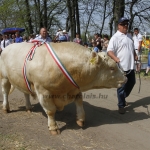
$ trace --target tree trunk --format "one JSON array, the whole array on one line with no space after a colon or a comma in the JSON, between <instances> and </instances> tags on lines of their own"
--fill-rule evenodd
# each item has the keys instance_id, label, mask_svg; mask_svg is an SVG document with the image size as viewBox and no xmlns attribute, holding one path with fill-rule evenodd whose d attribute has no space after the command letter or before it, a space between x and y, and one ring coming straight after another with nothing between
<instances>
[{"instance_id":1,"label":"tree trunk","mask_svg":"<svg viewBox=\"0 0 150 150\"><path fill-rule=\"evenodd\" d=\"M73 38L75 38L76 32L76 17L75 15L76 11L75 13L76 7L76 2L75 1L77 0L72 0L72 21L73 35L72 34Z\"/></svg>"},{"instance_id":2,"label":"tree trunk","mask_svg":"<svg viewBox=\"0 0 150 150\"><path fill-rule=\"evenodd\" d=\"M79 11L78 4L78 0L75 0L76 4L75 2L76 10L76 18L77 30L77 34L78 32L81 37L80 28L80 20Z\"/></svg>"},{"instance_id":3,"label":"tree trunk","mask_svg":"<svg viewBox=\"0 0 150 150\"><path fill-rule=\"evenodd\" d=\"M104 5L104 10L103 17L102 24L100 32L100 36L102 33L105 21L106 17L105 19L106 15L106 9L108 0L105 0Z\"/></svg>"},{"instance_id":4,"label":"tree trunk","mask_svg":"<svg viewBox=\"0 0 150 150\"><path fill-rule=\"evenodd\" d=\"M43 7L44 11L43 22L44 27L48 28L47 27L47 18L48 20L47 15L47 0L44 0L44 6L43 4L44 9Z\"/></svg>"},{"instance_id":5,"label":"tree trunk","mask_svg":"<svg viewBox=\"0 0 150 150\"><path fill-rule=\"evenodd\" d=\"M27 29L30 34L34 33L33 32L33 29L31 17L31 13L30 9L29 2L28 0L25 0L26 9L27 21L28 25L28 29Z\"/></svg>"},{"instance_id":6,"label":"tree trunk","mask_svg":"<svg viewBox=\"0 0 150 150\"><path fill-rule=\"evenodd\" d=\"M70 23L71 34L70 38L72 41L74 37L73 34L73 26L72 15L72 11L71 0L67 0L67 5L69 17Z\"/></svg>"},{"instance_id":7,"label":"tree trunk","mask_svg":"<svg viewBox=\"0 0 150 150\"><path fill-rule=\"evenodd\" d=\"M115 17L115 13L114 15L115 11L115 0L113 0L113 4L112 13L112 18L111 18L109 23L110 33L110 38L112 36L113 30L113 24Z\"/></svg>"},{"instance_id":8,"label":"tree trunk","mask_svg":"<svg viewBox=\"0 0 150 150\"><path fill-rule=\"evenodd\" d=\"M115 9L114 16L115 14L114 28L116 32L117 30L118 22L119 18L120 18L124 16L125 4L125 0L114 0L115 2Z\"/></svg>"},{"instance_id":9,"label":"tree trunk","mask_svg":"<svg viewBox=\"0 0 150 150\"><path fill-rule=\"evenodd\" d=\"M88 14L88 19L85 29L85 34L84 37L86 43L87 41L87 40L86 36L90 22L92 15L95 9L96 4L95 0L94 3L92 5L90 11L89 9L90 12Z\"/></svg>"},{"instance_id":10,"label":"tree trunk","mask_svg":"<svg viewBox=\"0 0 150 150\"><path fill-rule=\"evenodd\" d=\"M40 8L40 0L34 0L35 6L37 13L37 17L38 23L37 21L38 25L36 25L40 28L43 27L42 16Z\"/></svg>"}]
</instances>

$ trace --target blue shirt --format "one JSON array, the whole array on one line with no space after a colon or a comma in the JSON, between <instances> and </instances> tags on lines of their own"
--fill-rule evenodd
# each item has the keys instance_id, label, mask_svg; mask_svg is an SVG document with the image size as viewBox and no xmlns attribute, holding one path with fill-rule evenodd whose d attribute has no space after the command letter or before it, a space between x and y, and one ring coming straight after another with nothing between
<instances>
[{"instance_id":1,"label":"blue shirt","mask_svg":"<svg viewBox=\"0 0 150 150\"><path fill-rule=\"evenodd\" d=\"M44 39L40 36L42 35L40 35L34 39L44 42L52 42L51 38L50 37L46 37L46 39Z\"/></svg>"},{"instance_id":2,"label":"blue shirt","mask_svg":"<svg viewBox=\"0 0 150 150\"><path fill-rule=\"evenodd\" d=\"M99 51L100 50L96 47L94 47L94 51L98 53Z\"/></svg>"},{"instance_id":3,"label":"blue shirt","mask_svg":"<svg viewBox=\"0 0 150 150\"><path fill-rule=\"evenodd\" d=\"M67 41L67 37L64 35L59 35L59 40L62 41Z\"/></svg>"},{"instance_id":4,"label":"blue shirt","mask_svg":"<svg viewBox=\"0 0 150 150\"><path fill-rule=\"evenodd\" d=\"M23 38L21 37L16 37L15 39L15 43L19 43L23 42Z\"/></svg>"}]
</instances>

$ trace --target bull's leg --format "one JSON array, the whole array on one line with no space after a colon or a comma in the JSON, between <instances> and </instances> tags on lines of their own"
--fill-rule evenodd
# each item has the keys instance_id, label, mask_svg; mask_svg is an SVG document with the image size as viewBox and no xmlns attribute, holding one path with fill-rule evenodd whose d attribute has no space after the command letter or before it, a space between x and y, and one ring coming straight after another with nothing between
<instances>
[{"instance_id":1,"label":"bull's leg","mask_svg":"<svg viewBox=\"0 0 150 150\"><path fill-rule=\"evenodd\" d=\"M56 107L54 103L53 104L53 99L50 98L49 95L45 95L41 94L36 90L37 95L40 103L46 113L48 117L48 127L50 131L51 134L54 135L60 134L60 131L56 123L55 118Z\"/></svg>"},{"instance_id":2,"label":"bull's leg","mask_svg":"<svg viewBox=\"0 0 150 150\"><path fill-rule=\"evenodd\" d=\"M75 103L76 105L77 117L77 121L76 121L79 126L82 127L83 127L85 119L85 113L83 107L82 93L80 91L80 93L76 95Z\"/></svg>"},{"instance_id":3,"label":"bull's leg","mask_svg":"<svg viewBox=\"0 0 150 150\"><path fill-rule=\"evenodd\" d=\"M27 112L31 112L32 108L30 101L30 95L25 93L24 94L26 102L26 108Z\"/></svg>"},{"instance_id":4,"label":"bull's leg","mask_svg":"<svg viewBox=\"0 0 150 150\"><path fill-rule=\"evenodd\" d=\"M3 78L1 82L2 87L3 101L3 109L6 113L10 111L9 103L8 100L8 96L11 86L11 85L8 79Z\"/></svg>"}]
</instances>

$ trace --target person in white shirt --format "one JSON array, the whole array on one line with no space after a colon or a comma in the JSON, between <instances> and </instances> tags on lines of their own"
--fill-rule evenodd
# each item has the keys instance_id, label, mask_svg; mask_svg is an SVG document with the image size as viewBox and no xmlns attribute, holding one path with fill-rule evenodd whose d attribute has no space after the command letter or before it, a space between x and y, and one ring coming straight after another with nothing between
<instances>
[{"instance_id":1,"label":"person in white shirt","mask_svg":"<svg viewBox=\"0 0 150 150\"><path fill-rule=\"evenodd\" d=\"M107 53L115 62L119 64L126 74L127 79L128 79L126 83L121 87L117 89L118 103L118 110L120 114L124 114L125 112L125 108L124 108L127 104L125 100L126 97L129 96L129 95L135 84L135 80L134 63L134 58L137 59L137 58L136 54L134 50L134 45L132 40L127 36L128 24L129 20L127 18L123 17L119 19L118 24L118 30L112 37L109 42L107 49Z\"/></svg>"},{"instance_id":2,"label":"person in white shirt","mask_svg":"<svg viewBox=\"0 0 150 150\"><path fill-rule=\"evenodd\" d=\"M2 35L1 33L0 36L0 55L2 51L1 46L1 41L3 40Z\"/></svg>"},{"instance_id":3,"label":"person in white shirt","mask_svg":"<svg viewBox=\"0 0 150 150\"><path fill-rule=\"evenodd\" d=\"M138 61L136 63L136 72L140 72L141 66L141 54L142 40L142 36L139 32L139 29L137 28L135 28L134 31L133 39L134 43L134 48L136 53L138 57Z\"/></svg>"},{"instance_id":4,"label":"person in white shirt","mask_svg":"<svg viewBox=\"0 0 150 150\"><path fill-rule=\"evenodd\" d=\"M40 30L40 35L35 38L35 40L37 40L45 42L52 42L51 38L48 36L47 29L44 27L43 26Z\"/></svg>"},{"instance_id":5,"label":"person in white shirt","mask_svg":"<svg viewBox=\"0 0 150 150\"><path fill-rule=\"evenodd\" d=\"M55 42L59 41L59 37L61 34L62 30L60 29L59 28L54 39L54 41L57 41Z\"/></svg>"},{"instance_id":6,"label":"person in white shirt","mask_svg":"<svg viewBox=\"0 0 150 150\"><path fill-rule=\"evenodd\" d=\"M7 47L10 43L11 45L10 39L9 41L9 36L7 35L3 35L3 40L1 42L1 46L2 52L6 46Z\"/></svg>"}]
</instances>

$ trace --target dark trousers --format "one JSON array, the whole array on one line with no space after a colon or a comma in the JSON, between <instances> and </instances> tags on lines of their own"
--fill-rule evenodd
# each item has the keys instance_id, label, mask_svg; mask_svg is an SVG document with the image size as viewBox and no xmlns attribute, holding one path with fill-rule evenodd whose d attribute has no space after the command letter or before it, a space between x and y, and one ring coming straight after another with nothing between
<instances>
[{"instance_id":1,"label":"dark trousers","mask_svg":"<svg viewBox=\"0 0 150 150\"><path fill-rule=\"evenodd\" d=\"M126 76L128 80L123 86L117 89L118 103L118 107L120 108L125 107L125 101L126 103L125 98L128 97L133 88L135 84L135 73L133 69L129 74L129 71L125 72L128 74Z\"/></svg>"}]
</instances>

